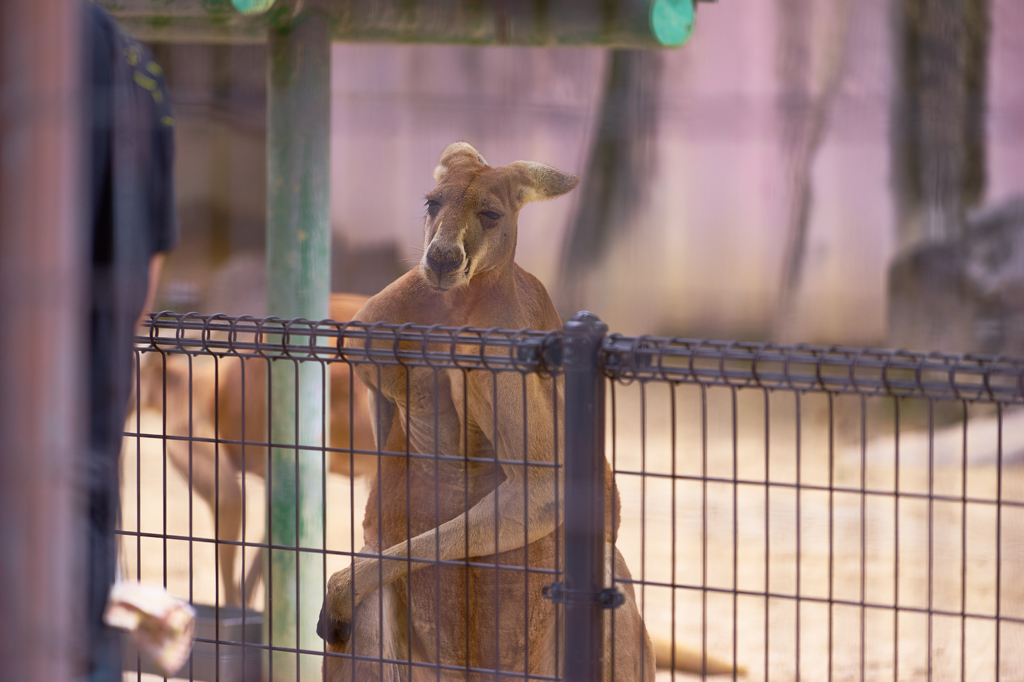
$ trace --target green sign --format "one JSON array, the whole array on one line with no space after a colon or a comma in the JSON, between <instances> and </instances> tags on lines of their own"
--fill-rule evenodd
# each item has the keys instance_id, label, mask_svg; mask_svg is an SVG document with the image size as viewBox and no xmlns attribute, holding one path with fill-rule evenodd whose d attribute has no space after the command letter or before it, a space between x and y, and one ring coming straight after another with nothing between
<instances>
[{"instance_id":1,"label":"green sign","mask_svg":"<svg viewBox=\"0 0 1024 682\"><path fill-rule=\"evenodd\" d=\"M687 41L693 32L695 16L694 0L656 0L651 4L650 21L652 33L661 45L668 47L678 47Z\"/></svg>"}]
</instances>

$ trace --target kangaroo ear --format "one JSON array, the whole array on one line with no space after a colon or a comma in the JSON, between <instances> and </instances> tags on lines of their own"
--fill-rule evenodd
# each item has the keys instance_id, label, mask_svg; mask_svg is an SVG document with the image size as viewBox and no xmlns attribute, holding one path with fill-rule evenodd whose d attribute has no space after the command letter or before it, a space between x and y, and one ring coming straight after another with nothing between
<instances>
[{"instance_id":1,"label":"kangaroo ear","mask_svg":"<svg viewBox=\"0 0 1024 682\"><path fill-rule=\"evenodd\" d=\"M436 182L440 182L443 177L447 174L450 168L458 164L469 163L486 166L487 162L471 145L465 142L456 142L451 144L445 149L440 158L439 164L434 171L434 177Z\"/></svg>"},{"instance_id":2,"label":"kangaroo ear","mask_svg":"<svg viewBox=\"0 0 1024 682\"><path fill-rule=\"evenodd\" d=\"M533 201L553 198L564 194L576 187L579 181L578 176L560 171L552 167L540 163L524 161L516 161L509 166L518 171L521 177L522 186L519 191L519 197L521 204Z\"/></svg>"}]
</instances>

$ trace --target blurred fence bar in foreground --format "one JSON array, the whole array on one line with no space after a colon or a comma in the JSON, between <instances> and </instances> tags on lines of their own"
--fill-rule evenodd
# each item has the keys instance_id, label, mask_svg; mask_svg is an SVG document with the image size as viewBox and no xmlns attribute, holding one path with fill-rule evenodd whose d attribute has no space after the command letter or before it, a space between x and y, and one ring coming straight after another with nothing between
<instances>
[{"instance_id":1,"label":"blurred fence bar in foreground","mask_svg":"<svg viewBox=\"0 0 1024 682\"><path fill-rule=\"evenodd\" d=\"M86 226L79 203L81 60L81 6L69 0L0 3L0 308L0 515L0 615L0 670L4 679L46 682L71 679L81 672L85 612L82 550L83 522L77 491L88 441L81 407L88 340L84 299Z\"/></svg>"}]
</instances>

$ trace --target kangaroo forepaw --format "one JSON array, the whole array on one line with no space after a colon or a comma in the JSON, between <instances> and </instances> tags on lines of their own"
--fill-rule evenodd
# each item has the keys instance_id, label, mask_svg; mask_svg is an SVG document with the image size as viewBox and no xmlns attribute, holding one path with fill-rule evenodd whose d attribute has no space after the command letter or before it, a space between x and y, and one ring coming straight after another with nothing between
<instances>
[{"instance_id":1,"label":"kangaroo forepaw","mask_svg":"<svg viewBox=\"0 0 1024 682\"><path fill-rule=\"evenodd\" d=\"M329 607L325 603L321 610L316 629L316 634L328 644L334 646L342 645L348 642L351 636L352 625L350 619L335 618L330 615Z\"/></svg>"}]
</instances>

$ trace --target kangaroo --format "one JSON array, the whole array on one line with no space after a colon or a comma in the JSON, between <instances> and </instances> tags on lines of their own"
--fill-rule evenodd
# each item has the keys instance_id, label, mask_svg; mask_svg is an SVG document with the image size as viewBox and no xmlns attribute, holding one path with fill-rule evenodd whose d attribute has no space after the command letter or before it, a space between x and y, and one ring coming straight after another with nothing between
<instances>
[{"instance_id":1,"label":"kangaroo","mask_svg":"<svg viewBox=\"0 0 1024 682\"><path fill-rule=\"evenodd\" d=\"M241 443L267 443L267 361L257 357L243 359L230 357L220 360L219 379L212 361L189 361L185 355L169 354L162 363L158 353L145 353L140 364L140 409L158 409L165 404L168 435L220 439L219 447L205 440L166 440L168 460L186 479L191 474L193 489L218 517L218 540L236 541L240 537L243 506L240 476L245 471L265 477L267 448L248 444L243 451ZM351 401L350 378L356 391L365 390L358 378L352 378L349 365L341 361L330 365L330 447L348 450L351 442L356 450L376 449L367 403L363 400ZM261 576L262 562L258 549L242 582L237 565L238 545L222 543L219 550L219 569L224 587L224 603L231 605L248 604ZM330 472L353 476L376 471L376 456L333 452L328 457ZM368 298L357 294L332 293L330 300L330 317L335 320L350 320Z\"/></svg>"},{"instance_id":2,"label":"kangaroo","mask_svg":"<svg viewBox=\"0 0 1024 682\"><path fill-rule=\"evenodd\" d=\"M553 580L551 574L521 570L556 568L556 517L562 519L554 469L526 463L552 464L564 452L562 430L555 430L555 415L562 411L560 378L510 372L469 371L359 364L355 371L367 386L371 416L379 446L386 451L473 457L465 460L381 456L379 475L372 484L363 525L365 551L382 558L362 558L330 577L317 628L329 651L354 657L326 656L323 677L330 682L373 680L488 680L559 674L555 606L542 596L542 587ZM436 187L426 195L424 254L419 264L368 301L354 318L363 322L545 330L561 329L562 323L542 283L515 263L518 212L528 202L561 196L576 187L579 178L539 163L520 161L492 168L470 144L460 142L446 147L434 172ZM608 679L654 681L656 660L629 582L623 582L625 603L614 612L614 667L605 664ZM629 581L630 572L614 544L618 518L618 493L606 462L606 573ZM606 652L612 650L610 615L606 619ZM426 666L365 660L382 657L396 661L423 662ZM436 565L431 561L470 562L474 565ZM365 341L349 338L348 347L363 347ZM392 341L380 341L375 346L391 348ZM498 678L496 669L513 675Z\"/></svg>"}]
</instances>

